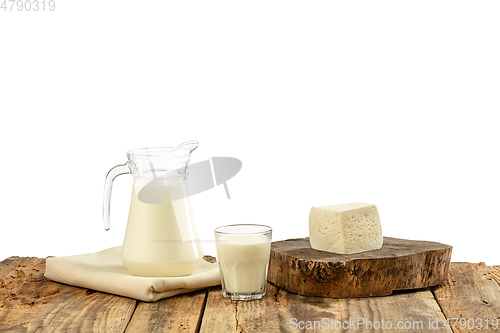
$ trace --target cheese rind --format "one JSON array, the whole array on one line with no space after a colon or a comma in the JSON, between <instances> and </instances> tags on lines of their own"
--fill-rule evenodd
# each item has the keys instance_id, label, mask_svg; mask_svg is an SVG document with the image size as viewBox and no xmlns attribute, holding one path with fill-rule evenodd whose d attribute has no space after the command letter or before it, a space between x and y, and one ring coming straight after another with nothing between
<instances>
[{"instance_id":1,"label":"cheese rind","mask_svg":"<svg viewBox=\"0 0 500 333\"><path fill-rule=\"evenodd\" d=\"M351 203L347 204L312 207L309 219L309 238L312 249L342 254L349 254L378 249L382 248L383 238L379 214L376 206L372 204L362 203Z\"/></svg>"}]
</instances>

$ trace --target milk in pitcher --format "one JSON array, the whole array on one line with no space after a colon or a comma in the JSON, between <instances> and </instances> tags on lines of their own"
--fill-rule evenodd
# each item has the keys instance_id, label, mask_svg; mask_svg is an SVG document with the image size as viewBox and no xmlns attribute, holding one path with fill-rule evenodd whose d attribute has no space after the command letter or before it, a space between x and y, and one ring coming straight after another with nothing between
<instances>
[{"instance_id":1,"label":"milk in pitcher","mask_svg":"<svg viewBox=\"0 0 500 333\"><path fill-rule=\"evenodd\" d=\"M191 274L200 263L203 257L203 253L196 230L191 227L193 216L188 196L175 195L184 190L182 184L168 184L164 181L158 180L152 182L138 181L134 182L128 221L122 252L122 259L126 267L133 275L142 276L182 276ZM171 198L180 198L172 201Z\"/></svg>"}]
</instances>

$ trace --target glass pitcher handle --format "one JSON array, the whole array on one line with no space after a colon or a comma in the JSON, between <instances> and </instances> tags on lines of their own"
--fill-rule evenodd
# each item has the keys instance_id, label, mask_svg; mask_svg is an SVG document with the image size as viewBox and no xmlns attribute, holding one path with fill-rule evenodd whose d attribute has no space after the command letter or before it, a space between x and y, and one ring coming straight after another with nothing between
<instances>
[{"instance_id":1,"label":"glass pitcher handle","mask_svg":"<svg viewBox=\"0 0 500 333\"><path fill-rule=\"evenodd\" d=\"M129 174L130 170L126 163L124 164L117 165L110 170L107 175L105 181L104 193L103 204L103 210L104 226L105 230L110 230L110 212L111 194L113 182L116 177L123 174Z\"/></svg>"}]
</instances>

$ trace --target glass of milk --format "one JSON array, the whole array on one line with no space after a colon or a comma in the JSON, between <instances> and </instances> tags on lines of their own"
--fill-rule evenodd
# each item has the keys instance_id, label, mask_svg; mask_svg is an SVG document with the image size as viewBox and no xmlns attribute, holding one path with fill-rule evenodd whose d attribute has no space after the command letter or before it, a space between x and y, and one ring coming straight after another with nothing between
<instances>
[{"instance_id":1,"label":"glass of milk","mask_svg":"<svg viewBox=\"0 0 500 333\"><path fill-rule=\"evenodd\" d=\"M267 226L252 224L241 224L235 225L222 226L215 229L216 248L221 277L223 296L235 300L249 300L260 299L266 294L267 273L270 253L272 234L272 228Z\"/></svg>"}]
</instances>

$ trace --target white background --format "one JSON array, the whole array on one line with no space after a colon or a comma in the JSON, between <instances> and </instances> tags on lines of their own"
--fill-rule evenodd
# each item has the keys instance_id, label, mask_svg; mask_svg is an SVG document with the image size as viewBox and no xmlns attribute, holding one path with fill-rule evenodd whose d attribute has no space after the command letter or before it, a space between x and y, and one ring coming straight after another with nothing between
<instances>
[{"instance_id":1,"label":"white background","mask_svg":"<svg viewBox=\"0 0 500 333\"><path fill-rule=\"evenodd\" d=\"M272 226L274 240L308 236L308 215L312 205L364 202L377 204L385 236L442 242L454 246L452 260L500 264L498 245L500 214L499 174L500 48L500 3L496 1L245 1L84 1L56 0L55 12L0 12L0 67L1 155L0 260L10 256L57 256L95 252L123 242L132 183L131 175L117 177L113 193L111 231L105 232L102 225L102 193L106 172L115 165L126 161L125 152L134 148L175 145L191 139L201 142L192 162L215 156L233 156L244 162L241 172L227 183L233 199L227 200L222 186L192 197L200 237L209 241L216 226L234 223L258 223ZM212 243L205 243L205 253L216 254Z\"/></svg>"}]
</instances>

